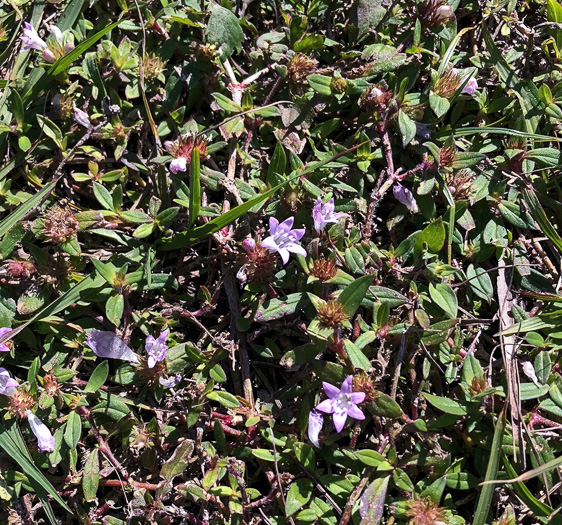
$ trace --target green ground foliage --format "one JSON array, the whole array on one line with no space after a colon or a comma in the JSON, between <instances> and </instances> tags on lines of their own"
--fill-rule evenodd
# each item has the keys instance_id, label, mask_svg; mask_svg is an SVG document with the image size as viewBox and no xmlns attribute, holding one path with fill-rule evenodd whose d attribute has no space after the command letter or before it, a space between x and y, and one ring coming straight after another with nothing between
<instances>
[{"instance_id":1,"label":"green ground foliage","mask_svg":"<svg viewBox=\"0 0 562 525\"><path fill-rule=\"evenodd\" d=\"M374 525L378 524L561 524L562 408L562 238L561 234L562 6L555 0L193 0L5 0L0 5L0 518L2 524Z\"/></svg>"}]
</instances>

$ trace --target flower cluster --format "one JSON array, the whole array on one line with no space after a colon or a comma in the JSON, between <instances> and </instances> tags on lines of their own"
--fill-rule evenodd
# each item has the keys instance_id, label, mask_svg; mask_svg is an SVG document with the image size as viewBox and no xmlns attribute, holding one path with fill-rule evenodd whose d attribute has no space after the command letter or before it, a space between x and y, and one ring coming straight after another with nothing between
<instances>
[{"instance_id":1,"label":"flower cluster","mask_svg":"<svg viewBox=\"0 0 562 525\"><path fill-rule=\"evenodd\" d=\"M50 26L50 31L52 38L50 37L47 42L39 36L36 29L28 22L24 22L24 28L20 38L23 44L22 51L34 49L42 52L43 59L48 63L52 63L74 49L74 44L70 41L66 40L61 30L55 26Z\"/></svg>"}]
</instances>

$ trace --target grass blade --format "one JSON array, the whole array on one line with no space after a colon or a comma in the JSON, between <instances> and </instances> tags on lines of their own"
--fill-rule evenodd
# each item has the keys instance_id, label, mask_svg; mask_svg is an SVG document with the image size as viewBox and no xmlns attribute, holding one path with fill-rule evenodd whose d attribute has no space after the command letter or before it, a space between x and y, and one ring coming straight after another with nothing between
<instances>
[{"instance_id":1,"label":"grass blade","mask_svg":"<svg viewBox=\"0 0 562 525\"><path fill-rule=\"evenodd\" d=\"M198 147L194 147L192 151L190 171L190 183L189 206L189 226L191 228L199 216L201 203L200 170L200 156Z\"/></svg>"},{"instance_id":2,"label":"grass blade","mask_svg":"<svg viewBox=\"0 0 562 525\"><path fill-rule=\"evenodd\" d=\"M494 434L491 446L490 456L485 477L485 482L495 479L497 475L501 454L501 446L506 423L505 409L500 413L496 424ZM488 515L491 509L492 499L495 487L491 484L486 484L483 487L478 499L477 505L473 522L473 525L486 525L488 522Z\"/></svg>"},{"instance_id":3,"label":"grass blade","mask_svg":"<svg viewBox=\"0 0 562 525\"><path fill-rule=\"evenodd\" d=\"M535 191L526 188L523 192L523 196L525 201L529 207L532 216L539 226L541 230L551 241L562 255L562 238L558 233L548 218L537 197Z\"/></svg>"}]
</instances>

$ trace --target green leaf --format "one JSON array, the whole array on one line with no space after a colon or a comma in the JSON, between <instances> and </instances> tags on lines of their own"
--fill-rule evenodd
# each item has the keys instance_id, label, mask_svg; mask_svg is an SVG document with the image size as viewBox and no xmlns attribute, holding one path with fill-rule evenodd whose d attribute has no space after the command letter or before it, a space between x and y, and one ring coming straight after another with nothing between
<instances>
[{"instance_id":1,"label":"green leaf","mask_svg":"<svg viewBox=\"0 0 562 525\"><path fill-rule=\"evenodd\" d=\"M416 134L416 130L417 130L415 122L400 108L398 115L398 122L400 131L402 138L402 142L404 148L412 141Z\"/></svg>"},{"instance_id":2,"label":"green leaf","mask_svg":"<svg viewBox=\"0 0 562 525\"><path fill-rule=\"evenodd\" d=\"M317 92L322 95L329 96L332 94L331 86L332 82L332 78L323 75L315 74L307 76L307 80L310 86Z\"/></svg>"},{"instance_id":3,"label":"green leaf","mask_svg":"<svg viewBox=\"0 0 562 525\"><path fill-rule=\"evenodd\" d=\"M214 391L207 394L207 398L212 401L218 402L222 405L227 408L236 408L240 407L240 403L237 398L233 395L227 392L221 391Z\"/></svg>"},{"instance_id":4,"label":"green leaf","mask_svg":"<svg viewBox=\"0 0 562 525\"><path fill-rule=\"evenodd\" d=\"M75 449L80 439L82 427L81 420L80 416L75 411L71 411L68 416L66 426L64 437L66 443L71 449Z\"/></svg>"},{"instance_id":5,"label":"green leaf","mask_svg":"<svg viewBox=\"0 0 562 525\"><path fill-rule=\"evenodd\" d=\"M362 507L361 508L361 515L364 519L360 522L364 525L378 525L383 517L389 482L392 477L388 474L381 477L377 477L367 488L361 498Z\"/></svg>"},{"instance_id":6,"label":"green leaf","mask_svg":"<svg viewBox=\"0 0 562 525\"><path fill-rule=\"evenodd\" d=\"M371 364L369 360L357 346L350 340L346 339L344 342L344 346L352 365L357 369L368 370L371 368Z\"/></svg>"},{"instance_id":7,"label":"green leaf","mask_svg":"<svg viewBox=\"0 0 562 525\"><path fill-rule=\"evenodd\" d=\"M431 254L436 254L440 251L444 244L446 235L442 219L440 218L428 225L417 237L414 248L414 253L417 257L423 252L426 247Z\"/></svg>"},{"instance_id":8,"label":"green leaf","mask_svg":"<svg viewBox=\"0 0 562 525\"><path fill-rule=\"evenodd\" d=\"M431 108L437 117L439 118L445 115L448 111L450 107L450 103L449 100L434 93L435 92L430 92L429 99L429 103Z\"/></svg>"},{"instance_id":9,"label":"green leaf","mask_svg":"<svg viewBox=\"0 0 562 525\"><path fill-rule=\"evenodd\" d=\"M89 502L95 501L99 484L99 450L97 447L92 449L84 464L82 474L82 487L85 500Z\"/></svg>"},{"instance_id":10,"label":"green leaf","mask_svg":"<svg viewBox=\"0 0 562 525\"><path fill-rule=\"evenodd\" d=\"M264 301L262 305L259 306L254 317L254 322L268 322L277 320L302 310L310 303L308 295L304 293L295 293L279 299L275 298Z\"/></svg>"},{"instance_id":11,"label":"green leaf","mask_svg":"<svg viewBox=\"0 0 562 525\"><path fill-rule=\"evenodd\" d=\"M116 293L118 294L113 295L107 300L105 309L107 318L111 322L116 326L120 325L124 310L124 296L120 293Z\"/></svg>"},{"instance_id":12,"label":"green leaf","mask_svg":"<svg viewBox=\"0 0 562 525\"><path fill-rule=\"evenodd\" d=\"M200 213L201 201L200 169L200 156L198 147L197 146L193 148L191 156L190 175L189 213L189 224L190 228L194 225Z\"/></svg>"},{"instance_id":13,"label":"green leaf","mask_svg":"<svg viewBox=\"0 0 562 525\"><path fill-rule=\"evenodd\" d=\"M544 167L556 167L562 165L562 151L557 149L551 148L537 148L527 152L525 155L526 159L536 162L539 166Z\"/></svg>"},{"instance_id":14,"label":"green leaf","mask_svg":"<svg viewBox=\"0 0 562 525\"><path fill-rule=\"evenodd\" d=\"M562 238L549 220L540 203L535 191L530 189L523 189L523 196L525 201L529 207L532 217L538 224L541 230L553 243L562 255Z\"/></svg>"},{"instance_id":15,"label":"green leaf","mask_svg":"<svg viewBox=\"0 0 562 525\"><path fill-rule=\"evenodd\" d=\"M111 195L107 189L101 184L97 182L94 182L93 187L93 191L94 195L98 201L106 210L113 211L113 199Z\"/></svg>"},{"instance_id":16,"label":"green leaf","mask_svg":"<svg viewBox=\"0 0 562 525\"><path fill-rule=\"evenodd\" d=\"M287 162L286 159L286 155L282 145L279 141L276 145L267 173L266 182L271 185L281 182L276 176L278 175L282 176L285 174Z\"/></svg>"},{"instance_id":17,"label":"green leaf","mask_svg":"<svg viewBox=\"0 0 562 525\"><path fill-rule=\"evenodd\" d=\"M478 410L481 405L477 403L461 401L456 401L452 399L437 396L424 392L423 395L433 406L446 413L449 414L461 416L465 416Z\"/></svg>"},{"instance_id":18,"label":"green leaf","mask_svg":"<svg viewBox=\"0 0 562 525\"><path fill-rule=\"evenodd\" d=\"M312 481L307 478L302 478L295 481L291 484L288 492L286 498L285 511L287 516L291 516L303 507L310 499L312 495L313 489Z\"/></svg>"},{"instance_id":19,"label":"green leaf","mask_svg":"<svg viewBox=\"0 0 562 525\"><path fill-rule=\"evenodd\" d=\"M536 356L533 364L538 380L544 385L546 384L550 376L551 370L551 361L550 354L546 351L541 351Z\"/></svg>"},{"instance_id":20,"label":"green leaf","mask_svg":"<svg viewBox=\"0 0 562 525\"><path fill-rule=\"evenodd\" d=\"M316 467L316 458L315 454L314 449L307 444L300 442L298 442L293 445L293 449L295 454L296 459L308 470L314 470Z\"/></svg>"},{"instance_id":21,"label":"green leaf","mask_svg":"<svg viewBox=\"0 0 562 525\"><path fill-rule=\"evenodd\" d=\"M342 305L344 313L349 317L353 316L366 295L372 282L372 275L365 275L354 281L350 284L339 294L338 299Z\"/></svg>"},{"instance_id":22,"label":"green leaf","mask_svg":"<svg viewBox=\"0 0 562 525\"><path fill-rule=\"evenodd\" d=\"M93 372L89 379L87 384L84 389L84 392L90 393L94 393L98 391L104 384L108 376L109 367L107 359L99 364Z\"/></svg>"},{"instance_id":23,"label":"green leaf","mask_svg":"<svg viewBox=\"0 0 562 525\"><path fill-rule=\"evenodd\" d=\"M446 313L449 318L456 318L458 307L458 301L454 292L450 286L444 283L440 283L435 286L430 283L429 289L429 293L432 300Z\"/></svg>"},{"instance_id":24,"label":"green leaf","mask_svg":"<svg viewBox=\"0 0 562 525\"><path fill-rule=\"evenodd\" d=\"M166 481L170 482L177 476L184 472L188 465L191 457L192 457L195 445L193 441L189 439L185 439L175 448L172 455L163 465L160 474Z\"/></svg>"},{"instance_id":25,"label":"green leaf","mask_svg":"<svg viewBox=\"0 0 562 525\"><path fill-rule=\"evenodd\" d=\"M238 18L228 9L222 7L218 4L213 2L210 7L211 16L209 18L205 35L206 41L211 44L218 44L222 51L224 57L229 57L235 49L240 51L243 38L243 33Z\"/></svg>"},{"instance_id":26,"label":"green leaf","mask_svg":"<svg viewBox=\"0 0 562 525\"><path fill-rule=\"evenodd\" d=\"M242 112L243 108L239 105L235 103L227 97L220 93L216 92L211 95L214 97L217 103L220 107L226 111L235 113Z\"/></svg>"}]
</instances>

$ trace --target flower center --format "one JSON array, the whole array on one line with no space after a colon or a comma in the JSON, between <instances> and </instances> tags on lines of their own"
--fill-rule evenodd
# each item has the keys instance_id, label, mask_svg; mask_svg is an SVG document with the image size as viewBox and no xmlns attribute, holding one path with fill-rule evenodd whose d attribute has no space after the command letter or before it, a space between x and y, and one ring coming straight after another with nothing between
<instances>
[{"instance_id":1,"label":"flower center","mask_svg":"<svg viewBox=\"0 0 562 525\"><path fill-rule=\"evenodd\" d=\"M336 399L335 404L334 402L336 412L347 412L352 403L350 394L346 394L340 393Z\"/></svg>"}]
</instances>

